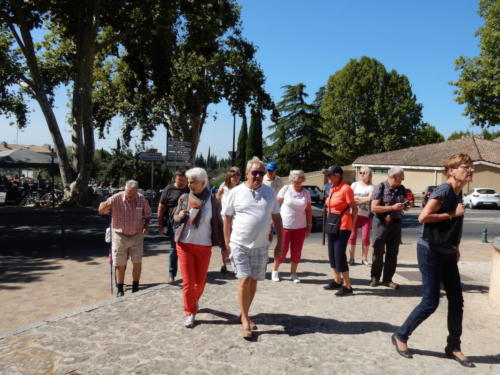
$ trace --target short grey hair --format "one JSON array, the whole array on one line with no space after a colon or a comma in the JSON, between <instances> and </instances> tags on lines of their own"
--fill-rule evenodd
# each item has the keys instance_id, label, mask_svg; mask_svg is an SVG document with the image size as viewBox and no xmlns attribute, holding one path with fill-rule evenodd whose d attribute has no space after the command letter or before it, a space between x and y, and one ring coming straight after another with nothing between
<instances>
[{"instance_id":1,"label":"short grey hair","mask_svg":"<svg viewBox=\"0 0 500 375\"><path fill-rule=\"evenodd\" d=\"M395 176L396 175L402 175L404 174L404 170L400 167L396 166L395 167L391 167L388 171L388 176L391 177Z\"/></svg>"},{"instance_id":2,"label":"short grey hair","mask_svg":"<svg viewBox=\"0 0 500 375\"><path fill-rule=\"evenodd\" d=\"M135 189L138 190L139 188L139 183L135 180L128 180L125 184L125 188L131 189Z\"/></svg>"},{"instance_id":3,"label":"short grey hair","mask_svg":"<svg viewBox=\"0 0 500 375\"><path fill-rule=\"evenodd\" d=\"M186 177L189 178L193 178L204 183L204 187L208 185L208 177L207 173L205 169L199 167L195 167L190 169L185 172Z\"/></svg>"},{"instance_id":4,"label":"short grey hair","mask_svg":"<svg viewBox=\"0 0 500 375\"><path fill-rule=\"evenodd\" d=\"M248 160L246 167L246 172L247 172L251 169L253 165L258 165L264 169L265 170L266 168L264 164L261 159L260 159L256 156L255 155L252 159Z\"/></svg>"},{"instance_id":5,"label":"short grey hair","mask_svg":"<svg viewBox=\"0 0 500 375\"><path fill-rule=\"evenodd\" d=\"M296 181L297 180L302 177L306 178L305 177L305 174L303 170L291 170L289 176L289 181L292 182Z\"/></svg>"}]
</instances>

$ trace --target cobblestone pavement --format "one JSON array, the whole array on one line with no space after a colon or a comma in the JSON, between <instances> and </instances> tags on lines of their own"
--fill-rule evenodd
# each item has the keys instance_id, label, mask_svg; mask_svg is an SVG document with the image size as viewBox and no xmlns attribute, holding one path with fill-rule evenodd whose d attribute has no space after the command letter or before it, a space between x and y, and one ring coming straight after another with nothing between
<instances>
[{"instance_id":1,"label":"cobblestone pavement","mask_svg":"<svg viewBox=\"0 0 500 375\"><path fill-rule=\"evenodd\" d=\"M187 329L182 326L182 297L179 285L161 284L121 299L115 299L71 313L43 321L0 336L0 374L12 375L21 374L225 374L438 374L500 374L500 311L494 311L488 303L489 262L463 247L464 259L460 264L464 285L465 311L463 341L463 350L478 366L474 369L465 369L456 362L444 357L443 350L446 340L446 301L444 297L437 311L416 330L409 343L415 355L411 361L399 356L390 342L390 336L419 300L418 270L410 250L401 256L395 280L403 285L398 292L384 287L372 288L368 286L369 268L359 265L350 267L355 296L340 298L322 288L331 275L324 248L315 239L305 247L302 262L299 269L302 281L299 285L289 281L288 264L282 266L283 281L276 283L268 280L260 282L251 314L258 327L254 341L244 341L239 334L236 279L217 273L220 255L214 251L205 293L201 300L195 329Z\"/></svg>"}]
</instances>

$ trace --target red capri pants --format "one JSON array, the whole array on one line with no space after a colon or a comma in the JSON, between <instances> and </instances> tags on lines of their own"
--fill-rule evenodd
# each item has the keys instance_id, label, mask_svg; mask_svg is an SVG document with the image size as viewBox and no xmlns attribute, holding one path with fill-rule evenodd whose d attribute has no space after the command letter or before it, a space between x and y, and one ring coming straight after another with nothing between
<instances>
[{"instance_id":1,"label":"red capri pants","mask_svg":"<svg viewBox=\"0 0 500 375\"><path fill-rule=\"evenodd\" d=\"M361 226L362 233L362 245L366 246L370 245L370 241L371 219L365 216L359 216L358 214L355 227L354 229L353 227L348 243L352 245L356 245L358 227L359 229Z\"/></svg>"},{"instance_id":2,"label":"red capri pants","mask_svg":"<svg viewBox=\"0 0 500 375\"><path fill-rule=\"evenodd\" d=\"M176 246L183 283L182 289L184 304L184 311L186 315L197 314L197 303L203 293L206 283L206 278L211 256L211 246L206 246L181 242L177 242Z\"/></svg>"},{"instance_id":3,"label":"red capri pants","mask_svg":"<svg viewBox=\"0 0 500 375\"><path fill-rule=\"evenodd\" d=\"M299 263L301 258L301 254L306 232L307 227L296 229L291 229L283 228L283 241L282 254L281 258L276 259L275 262L278 264L284 263L289 249L290 247L291 253L291 262L295 263Z\"/></svg>"}]
</instances>

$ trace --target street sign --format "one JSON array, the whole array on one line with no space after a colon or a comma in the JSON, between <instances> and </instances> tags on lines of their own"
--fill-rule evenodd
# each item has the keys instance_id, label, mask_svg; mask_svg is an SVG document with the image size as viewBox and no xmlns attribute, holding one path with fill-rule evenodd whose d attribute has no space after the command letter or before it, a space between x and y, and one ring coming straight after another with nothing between
<instances>
[{"instance_id":1,"label":"street sign","mask_svg":"<svg viewBox=\"0 0 500 375\"><path fill-rule=\"evenodd\" d=\"M162 155L161 153L153 152L140 152L138 156L140 160L149 161L162 161Z\"/></svg>"},{"instance_id":2,"label":"street sign","mask_svg":"<svg viewBox=\"0 0 500 375\"><path fill-rule=\"evenodd\" d=\"M187 161L167 161L166 164L168 166L176 167L181 166L185 166L190 167L191 165L191 163Z\"/></svg>"},{"instance_id":3,"label":"street sign","mask_svg":"<svg viewBox=\"0 0 500 375\"><path fill-rule=\"evenodd\" d=\"M170 149L171 145L173 147L185 147L190 149L191 147L191 142L184 141L180 141L168 139L167 141L167 145Z\"/></svg>"}]
</instances>

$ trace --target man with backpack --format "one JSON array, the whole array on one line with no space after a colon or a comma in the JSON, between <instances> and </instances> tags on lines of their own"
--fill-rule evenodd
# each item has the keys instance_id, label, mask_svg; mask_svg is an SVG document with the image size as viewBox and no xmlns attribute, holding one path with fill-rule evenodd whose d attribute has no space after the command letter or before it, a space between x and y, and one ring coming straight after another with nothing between
<instances>
[{"instance_id":1,"label":"man with backpack","mask_svg":"<svg viewBox=\"0 0 500 375\"><path fill-rule=\"evenodd\" d=\"M406 190L402 183L404 179L404 172L402 168L398 167L391 167L388 172L388 179L374 187L372 195L371 210L374 214L372 229L374 239L370 286L375 287L379 285L380 279L382 275L382 284L393 289L398 289L399 285L393 282L392 278L395 272L397 263L397 258L401 237L401 223L403 214L403 210L408 210L410 205L406 198Z\"/></svg>"}]
</instances>

